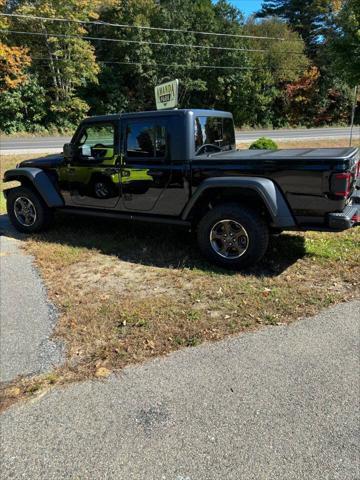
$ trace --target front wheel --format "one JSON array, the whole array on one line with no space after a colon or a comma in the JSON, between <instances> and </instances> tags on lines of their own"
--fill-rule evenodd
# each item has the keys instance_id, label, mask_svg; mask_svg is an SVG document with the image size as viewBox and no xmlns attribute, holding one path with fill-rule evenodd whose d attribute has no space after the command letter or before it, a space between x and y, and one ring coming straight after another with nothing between
<instances>
[{"instance_id":1,"label":"front wheel","mask_svg":"<svg viewBox=\"0 0 360 480\"><path fill-rule=\"evenodd\" d=\"M52 219L52 212L38 195L34 191L29 188L21 186L10 190L7 194L7 211L11 222L18 231L28 233L38 232L45 229L50 223Z\"/></svg>"},{"instance_id":2,"label":"front wheel","mask_svg":"<svg viewBox=\"0 0 360 480\"><path fill-rule=\"evenodd\" d=\"M107 199L112 198L118 194L110 178L102 177L95 177L92 181L90 190L92 191L91 196L100 199Z\"/></svg>"},{"instance_id":3,"label":"front wheel","mask_svg":"<svg viewBox=\"0 0 360 480\"><path fill-rule=\"evenodd\" d=\"M233 269L241 269L252 265L259 261L264 255L267 249L269 240L269 229L264 219L255 210L235 204L222 204L207 212L198 225L197 236L199 246L202 253L211 261L223 267Z\"/></svg>"}]
</instances>

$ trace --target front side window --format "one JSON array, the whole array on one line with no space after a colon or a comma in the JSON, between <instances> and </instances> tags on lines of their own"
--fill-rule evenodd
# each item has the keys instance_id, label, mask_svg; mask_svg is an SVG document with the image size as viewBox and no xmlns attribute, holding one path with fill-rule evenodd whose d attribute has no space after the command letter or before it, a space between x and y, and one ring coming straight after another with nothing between
<instances>
[{"instance_id":1,"label":"front side window","mask_svg":"<svg viewBox=\"0 0 360 480\"><path fill-rule=\"evenodd\" d=\"M85 127L80 134L80 137L78 143L80 157L83 161L90 160L102 160L114 157L115 133L115 129L113 124L106 123L102 124L92 124Z\"/></svg>"},{"instance_id":2,"label":"front side window","mask_svg":"<svg viewBox=\"0 0 360 480\"><path fill-rule=\"evenodd\" d=\"M167 149L167 134L166 127L154 124L151 122L138 122L129 122L126 129L126 154L128 159L163 159L166 157Z\"/></svg>"},{"instance_id":3,"label":"front side window","mask_svg":"<svg viewBox=\"0 0 360 480\"><path fill-rule=\"evenodd\" d=\"M231 118L207 116L195 117L195 153L200 153L204 152L206 146L210 147L213 146L214 150L230 150L235 149L235 138L233 122Z\"/></svg>"}]
</instances>

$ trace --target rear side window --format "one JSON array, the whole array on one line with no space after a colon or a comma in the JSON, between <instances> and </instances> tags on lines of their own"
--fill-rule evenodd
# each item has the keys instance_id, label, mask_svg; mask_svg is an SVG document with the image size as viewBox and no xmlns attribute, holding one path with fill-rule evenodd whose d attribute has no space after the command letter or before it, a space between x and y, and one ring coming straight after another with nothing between
<instances>
[{"instance_id":1,"label":"rear side window","mask_svg":"<svg viewBox=\"0 0 360 480\"><path fill-rule=\"evenodd\" d=\"M167 136L167 130L165 126L146 121L135 121L127 123L126 132L126 155L129 160L134 159L151 159L164 160L167 154L168 145Z\"/></svg>"},{"instance_id":2,"label":"rear side window","mask_svg":"<svg viewBox=\"0 0 360 480\"><path fill-rule=\"evenodd\" d=\"M229 118L210 116L195 117L195 152L196 154L203 145L214 145L224 150L230 150L235 149L235 138L233 120Z\"/></svg>"}]
</instances>

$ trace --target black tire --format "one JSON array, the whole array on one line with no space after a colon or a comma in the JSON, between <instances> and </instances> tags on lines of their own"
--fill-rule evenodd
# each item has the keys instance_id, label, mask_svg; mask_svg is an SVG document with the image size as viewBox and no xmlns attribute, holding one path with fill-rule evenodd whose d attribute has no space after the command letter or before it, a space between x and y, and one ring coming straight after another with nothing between
<instances>
[{"instance_id":1,"label":"black tire","mask_svg":"<svg viewBox=\"0 0 360 480\"><path fill-rule=\"evenodd\" d=\"M218 205L207 213L198 224L197 235L198 244L203 255L210 261L225 268L234 269L240 269L251 266L260 260L264 255L268 247L269 239L269 229L266 222L257 211L232 203ZM230 227L231 238L223 239L224 236L230 236L224 234L225 230L228 232Z\"/></svg>"},{"instance_id":2,"label":"black tire","mask_svg":"<svg viewBox=\"0 0 360 480\"><path fill-rule=\"evenodd\" d=\"M38 232L47 229L53 218L53 212L44 202L38 194L30 188L22 186L9 190L7 197L7 212L11 222L18 231L28 233ZM25 217L19 209L20 200L28 206L31 216Z\"/></svg>"}]
</instances>

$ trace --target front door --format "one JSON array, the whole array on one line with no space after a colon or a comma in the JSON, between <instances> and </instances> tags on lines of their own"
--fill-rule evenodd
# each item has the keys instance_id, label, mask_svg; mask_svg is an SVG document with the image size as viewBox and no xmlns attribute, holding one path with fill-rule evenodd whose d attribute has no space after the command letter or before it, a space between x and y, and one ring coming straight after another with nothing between
<instances>
[{"instance_id":1,"label":"front door","mask_svg":"<svg viewBox=\"0 0 360 480\"><path fill-rule=\"evenodd\" d=\"M66 168L66 176L70 194L69 203L74 205L85 206L100 208L113 208L118 202L120 194L120 168L117 145L118 141L118 130L116 122L90 122L83 125L76 138L75 143L75 155L71 162Z\"/></svg>"},{"instance_id":2,"label":"front door","mask_svg":"<svg viewBox=\"0 0 360 480\"><path fill-rule=\"evenodd\" d=\"M161 118L148 118L127 120L123 128L124 155L121 173L122 193L122 198L124 209L135 211L150 211L155 210L162 193L167 187L171 178L171 162L168 138L168 130L165 123Z\"/></svg>"}]
</instances>

